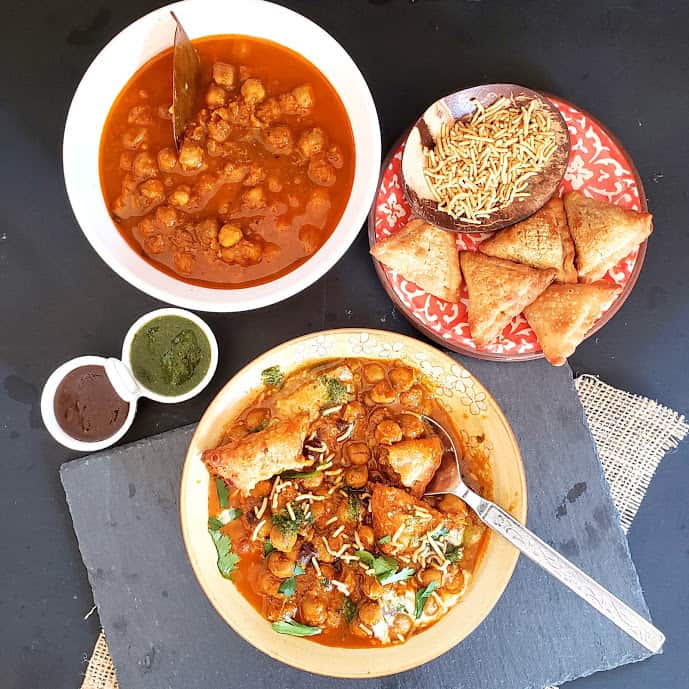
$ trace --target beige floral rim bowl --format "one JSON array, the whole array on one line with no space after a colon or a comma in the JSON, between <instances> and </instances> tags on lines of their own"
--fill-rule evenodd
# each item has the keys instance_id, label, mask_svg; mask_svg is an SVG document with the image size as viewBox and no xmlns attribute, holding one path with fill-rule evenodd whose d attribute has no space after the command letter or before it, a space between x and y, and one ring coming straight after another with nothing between
<instances>
[{"instance_id":1,"label":"beige floral rim bowl","mask_svg":"<svg viewBox=\"0 0 689 689\"><path fill-rule=\"evenodd\" d=\"M491 535L471 585L463 599L432 627L412 637L404 644L374 648L333 648L305 639L277 634L237 590L232 582L223 578L217 569L214 547L207 531L208 510L207 505L209 476L201 459L202 451L218 444L224 426L261 388L261 370L278 364L287 374L309 362L333 358L355 357L402 360L421 371L455 422L469 448L476 437L484 436L483 449L487 451L493 472L495 501L523 523L526 519L527 499L525 475L517 443L506 419L494 400L472 374L448 356L430 345L395 333L366 329L342 329L319 332L289 341L261 355L237 373L221 390L202 417L189 446L181 479L180 512L182 534L192 568L203 591L217 611L232 629L255 647L274 658L302 670L334 677L361 678L389 675L419 666L443 654L466 638L488 615L509 582L518 558L518 551L497 535Z\"/></svg>"}]
</instances>

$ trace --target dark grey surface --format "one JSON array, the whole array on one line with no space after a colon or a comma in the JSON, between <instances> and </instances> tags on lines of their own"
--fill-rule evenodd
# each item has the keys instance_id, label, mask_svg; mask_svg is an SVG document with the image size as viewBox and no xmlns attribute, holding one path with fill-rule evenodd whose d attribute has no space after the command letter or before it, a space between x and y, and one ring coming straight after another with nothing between
<instances>
[{"instance_id":1,"label":"dark grey surface","mask_svg":"<svg viewBox=\"0 0 689 689\"><path fill-rule=\"evenodd\" d=\"M62 465L61 473L79 544L123 689L172 689L238 687L344 687L347 682L311 676L283 665L254 650L224 624L201 593L186 558L178 523L178 486L182 463L193 428L187 427ZM568 368L556 369L541 361L500 368L490 363L460 359L492 392L511 423L524 458L529 494L528 524L538 534L639 611L648 614L639 584ZM476 632L444 656L422 668L389 679L371 680L361 686L432 689L534 689L648 657L646 651L529 561L521 558L514 576L500 602Z\"/></svg>"},{"instance_id":2,"label":"dark grey surface","mask_svg":"<svg viewBox=\"0 0 689 689\"><path fill-rule=\"evenodd\" d=\"M58 466L75 454L56 445L42 427L38 410L39 389L57 364L82 353L118 354L126 328L141 314L160 305L120 280L90 249L71 213L62 180L60 143L67 109L76 85L92 59L113 35L161 0L50 0L20 0L3 4L0 62L3 66L0 129L2 182L0 186L0 650L1 689L76 689L100 627L96 613L83 620L93 604L58 475ZM575 372L597 373L609 383L662 401L688 415L687 375L689 370L688 223L689 190L687 185L689 88L688 3L650 0L523 1L401 0L284 0L331 32L360 65L377 103L385 149L440 95L480 82L513 82L561 94L602 120L621 139L635 161L645 185L656 224L640 279L620 313L570 359ZM407 323L398 317L375 277L363 232L345 257L320 282L281 305L246 314L209 316L223 354L214 382L200 397L178 406L143 403L125 443L195 421L223 383L256 354L290 337L324 327L355 325L386 328L414 335ZM573 683L576 689L687 689L689 685L689 443L664 460L629 533L631 551L654 619L668 636L664 655Z\"/></svg>"}]
</instances>

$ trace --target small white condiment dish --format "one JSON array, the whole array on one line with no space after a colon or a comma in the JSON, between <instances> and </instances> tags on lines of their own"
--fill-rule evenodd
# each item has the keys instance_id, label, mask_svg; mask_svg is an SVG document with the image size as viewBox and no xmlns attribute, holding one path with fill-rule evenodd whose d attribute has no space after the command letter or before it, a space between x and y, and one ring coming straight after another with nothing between
<instances>
[{"instance_id":1,"label":"small white condiment dish","mask_svg":"<svg viewBox=\"0 0 689 689\"><path fill-rule=\"evenodd\" d=\"M125 337L122 350L122 359L92 355L79 356L64 363L54 370L44 385L41 398L41 413L46 428L57 442L71 449L84 452L94 452L108 447L114 444L124 436L133 423L139 398L145 397L158 402L169 404L181 402L190 399L200 393L209 383L216 371L218 362L218 348L217 341L210 327L198 316L188 311L177 308L163 308L149 312L135 321L129 329ZM148 323L157 318L166 316L177 316L191 321L202 331L209 343L210 357L208 369L200 382L187 392L173 396L162 395L151 390L141 383L134 375L131 363L131 346L136 333ZM130 405L127 416L123 425L112 435L104 439L92 442L76 439L65 432L58 422L55 412L55 395L60 384L69 373L78 368L89 365L102 366L117 395Z\"/></svg>"}]
</instances>

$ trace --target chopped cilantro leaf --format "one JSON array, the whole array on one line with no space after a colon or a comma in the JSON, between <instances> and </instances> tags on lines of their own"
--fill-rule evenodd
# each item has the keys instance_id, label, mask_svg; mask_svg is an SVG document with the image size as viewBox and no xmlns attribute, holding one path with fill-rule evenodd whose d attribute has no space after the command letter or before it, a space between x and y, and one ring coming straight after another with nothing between
<instances>
[{"instance_id":1,"label":"chopped cilantro leaf","mask_svg":"<svg viewBox=\"0 0 689 689\"><path fill-rule=\"evenodd\" d=\"M222 528L223 524L220 520L214 517L210 517L208 521L208 526L209 530L214 531L216 531Z\"/></svg>"},{"instance_id":2,"label":"chopped cilantro leaf","mask_svg":"<svg viewBox=\"0 0 689 689\"><path fill-rule=\"evenodd\" d=\"M321 376L320 381L325 386L326 390L328 404L331 405L340 404L346 402L348 398L348 391L345 385L339 380L335 378L325 376Z\"/></svg>"},{"instance_id":3,"label":"chopped cilantro leaf","mask_svg":"<svg viewBox=\"0 0 689 689\"><path fill-rule=\"evenodd\" d=\"M310 478L319 475L320 471L316 470L309 472L303 473L293 470L288 470L279 474L282 479L296 479L298 480Z\"/></svg>"},{"instance_id":4,"label":"chopped cilantro leaf","mask_svg":"<svg viewBox=\"0 0 689 689\"><path fill-rule=\"evenodd\" d=\"M285 376L279 365L276 365L265 369L261 373L262 382L267 386L279 389L281 388L284 382Z\"/></svg>"},{"instance_id":5,"label":"chopped cilantro leaf","mask_svg":"<svg viewBox=\"0 0 689 689\"><path fill-rule=\"evenodd\" d=\"M345 597L342 610L344 619L347 624L351 623L356 615L357 611L357 606L349 597Z\"/></svg>"},{"instance_id":6,"label":"chopped cilantro leaf","mask_svg":"<svg viewBox=\"0 0 689 689\"><path fill-rule=\"evenodd\" d=\"M350 520L354 521L359 519L359 514L361 506L361 502L359 498L352 490L348 491L347 514Z\"/></svg>"},{"instance_id":7,"label":"chopped cilantro leaf","mask_svg":"<svg viewBox=\"0 0 689 689\"><path fill-rule=\"evenodd\" d=\"M445 537L449 534L449 529L445 526L441 526L435 531L431 534L431 538L435 540Z\"/></svg>"},{"instance_id":8,"label":"chopped cilantro leaf","mask_svg":"<svg viewBox=\"0 0 689 689\"><path fill-rule=\"evenodd\" d=\"M305 523L309 523L313 518L313 516L306 517L303 508L299 505L293 506L293 512L295 516L294 521L291 517L288 511L284 509L277 513L273 513L271 516L272 525L276 527L283 535L287 536L292 535L297 533Z\"/></svg>"},{"instance_id":9,"label":"chopped cilantro leaf","mask_svg":"<svg viewBox=\"0 0 689 689\"><path fill-rule=\"evenodd\" d=\"M437 581L431 581L425 588L419 591L417 590L415 594L415 608L414 615L417 620L422 616L427 599L428 599L437 586Z\"/></svg>"},{"instance_id":10,"label":"chopped cilantro leaf","mask_svg":"<svg viewBox=\"0 0 689 689\"><path fill-rule=\"evenodd\" d=\"M262 421L256 426L250 429L249 433L256 433L261 431L265 429L269 424L270 420L269 418L266 418Z\"/></svg>"},{"instance_id":11,"label":"chopped cilantro leaf","mask_svg":"<svg viewBox=\"0 0 689 689\"><path fill-rule=\"evenodd\" d=\"M387 573L378 577L379 582L384 585L405 581L410 578L415 574L415 569L408 567L406 567L401 570Z\"/></svg>"},{"instance_id":12,"label":"chopped cilantro leaf","mask_svg":"<svg viewBox=\"0 0 689 689\"><path fill-rule=\"evenodd\" d=\"M286 597L292 597L296 591L296 576L306 573L303 567L297 563L293 570L293 575L284 581L283 581L278 590L282 594Z\"/></svg>"},{"instance_id":13,"label":"chopped cilantro leaf","mask_svg":"<svg viewBox=\"0 0 689 689\"><path fill-rule=\"evenodd\" d=\"M219 530L209 529L209 532L216 548L217 554L217 567L224 578L231 579L231 573L235 570L240 558L237 554L232 551L232 542L228 535L222 534Z\"/></svg>"},{"instance_id":14,"label":"chopped cilantro leaf","mask_svg":"<svg viewBox=\"0 0 689 689\"><path fill-rule=\"evenodd\" d=\"M221 509L226 509L229 504L229 489L223 478L217 477L215 480L216 491L218 499L219 504Z\"/></svg>"},{"instance_id":15,"label":"chopped cilantro leaf","mask_svg":"<svg viewBox=\"0 0 689 689\"><path fill-rule=\"evenodd\" d=\"M283 620L274 622L270 625L275 632L288 635L301 637L317 635L322 632L322 627L313 627L301 624L288 617Z\"/></svg>"},{"instance_id":16,"label":"chopped cilantro leaf","mask_svg":"<svg viewBox=\"0 0 689 689\"><path fill-rule=\"evenodd\" d=\"M263 547L264 557L265 557L275 550L275 549L269 539L267 539L264 543Z\"/></svg>"},{"instance_id":17,"label":"chopped cilantro leaf","mask_svg":"<svg viewBox=\"0 0 689 689\"><path fill-rule=\"evenodd\" d=\"M229 508L222 511L218 516L218 520L224 525L242 516L242 510L235 508Z\"/></svg>"},{"instance_id":18,"label":"chopped cilantro leaf","mask_svg":"<svg viewBox=\"0 0 689 689\"><path fill-rule=\"evenodd\" d=\"M454 546L449 546L445 552L445 556L447 560L453 563L457 563L462 559L463 555L463 546L459 545Z\"/></svg>"},{"instance_id":19,"label":"chopped cilantro leaf","mask_svg":"<svg viewBox=\"0 0 689 689\"><path fill-rule=\"evenodd\" d=\"M391 537L390 535L386 535L377 540L379 544L385 544L391 542Z\"/></svg>"}]
</instances>

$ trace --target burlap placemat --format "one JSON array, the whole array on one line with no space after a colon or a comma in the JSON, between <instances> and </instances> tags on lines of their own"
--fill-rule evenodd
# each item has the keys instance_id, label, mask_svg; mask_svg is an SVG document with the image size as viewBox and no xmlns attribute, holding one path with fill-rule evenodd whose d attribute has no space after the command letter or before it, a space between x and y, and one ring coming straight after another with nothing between
<instances>
[{"instance_id":1,"label":"burlap placemat","mask_svg":"<svg viewBox=\"0 0 689 689\"><path fill-rule=\"evenodd\" d=\"M658 465L666 453L675 448L688 432L689 428L683 416L652 400L617 389L590 375L583 375L576 379L575 384L610 487L625 532L629 529ZM87 668L81 689L120 689L105 638L101 631Z\"/></svg>"}]
</instances>

